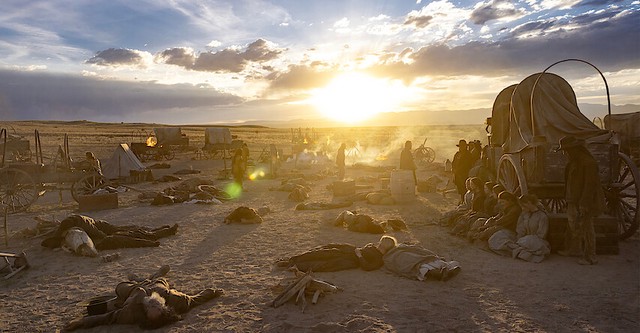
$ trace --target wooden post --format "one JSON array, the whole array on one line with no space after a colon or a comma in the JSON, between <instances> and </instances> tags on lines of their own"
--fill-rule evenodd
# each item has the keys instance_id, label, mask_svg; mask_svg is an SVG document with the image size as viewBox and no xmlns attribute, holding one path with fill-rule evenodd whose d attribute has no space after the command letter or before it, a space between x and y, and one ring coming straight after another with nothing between
<instances>
[{"instance_id":1,"label":"wooden post","mask_svg":"<svg viewBox=\"0 0 640 333\"><path fill-rule=\"evenodd\" d=\"M5 242L5 246L9 247L8 246L8 236L7 217L8 213L7 210L8 210L7 206L3 205L4 215L4 228Z\"/></svg>"}]
</instances>

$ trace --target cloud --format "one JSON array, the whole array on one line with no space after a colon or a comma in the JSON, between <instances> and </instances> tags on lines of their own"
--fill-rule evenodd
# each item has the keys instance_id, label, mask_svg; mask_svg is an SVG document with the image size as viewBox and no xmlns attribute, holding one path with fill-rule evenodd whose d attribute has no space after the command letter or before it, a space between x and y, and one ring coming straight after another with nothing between
<instances>
[{"instance_id":1,"label":"cloud","mask_svg":"<svg viewBox=\"0 0 640 333\"><path fill-rule=\"evenodd\" d=\"M470 20L477 25L483 25L488 21L506 18L515 18L523 16L526 12L522 9L517 9L511 0L492 0L482 3L478 3L471 14Z\"/></svg>"},{"instance_id":2,"label":"cloud","mask_svg":"<svg viewBox=\"0 0 640 333\"><path fill-rule=\"evenodd\" d=\"M637 37L640 33L640 12L620 10L604 12L598 21L589 23L580 17L566 21L555 19L530 22L513 29L507 38L494 42L482 42L474 41L463 45L452 47L442 44L437 44L423 47L417 50L404 51L405 55L402 61L394 54L393 60L370 68L375 73L410 81L423 75L474 75L495 76L538 71L556 61L568 58L578 58L591 62L604 71L616 71L627 68L639 68L638 57L640 53L640 42Z\"/></svg>"},{"instance_id":3,"label":"cloud","mask_svg":"<svg viewBox=\"0 0 640 333\"><path fill-rule=\"evenodd\" d=\"M290 65L286 71L282 72L276 72L272 73L265 78L271 81L270 86L270 90L303 90L316 88L324 86L334 77L335 73L333 70L327 68L325 63L313 63L309 65L299 64L301 65Z\"/></svg>"},{"instance_id":4,"label":"cloud","mask_svg":"<svg viewBox=\"0 0 640 333\"><path fill-rule=\"evenodd\" d=\"M171 48L156 54L155 59L156 62L164 63L168 64L181 66L187 68L191 68L195 62L195 58L194 51L190 48Z\"/></svg>"},{"instance_id":5,"label":"cloud","mask_svg":"<svg viewBox=\"0 0 640 333\"><path fill-rule=\"evenodd\" d=\"M412 25L418 28L423 28L427 27L434 17L430 15L409 15L406 20L405 19L404 25Z\"/></svg>"},{"instance_id":6,"label":"cloud","mask_svg":"<svg viewBox=\"0 0 640 333\"><path fill-rule=\"evenodd\" d=\"M219 92L210 87L186 84L164 85L151 82L132 82L109 80L101 80L91 77L56 75L34 72L0 71L0 117L13 120L40 119L74 120L81 119L109 121L137 121L154 122L162 119L167 112L177 112L175 122L187 121L190 116L196 116L191 110L207 110L212 114L214 109L242 103L243 99L233 95ZM183 110L182 114L175 110Z\"/></svg>"},{"instance_id":7,"label":"cloud","mask_svg":"<svg viewBox=\"0 0 640 333\"><path fill-rule=\"evenodd\" d=\"M131 66L143 68L147 66L145 59L151 56L148 52L128 49L122 49L110 48L105 50L97 52L95 56L85 61L85 63L95 65L116 67L125 65L126 66Z\"/></svg>"},{"instance_id":8,"label":"cloud","mask_svg":"<svg viewBox=\"0 0 640 333\"><path fill-rule=\"evenodd\" d=\"M157 62L180 66L190 70L208 72L223 72L238 73L242 71L251 63L264 63L275 59L286 50L278 48L272 43L263 39L259 39L247 45L244 51L234 47L215 52L203 52L196 56L191 48L174 48L168 49L157 54L155 58Z\"/></svg>"},{"instance_id":9,"label":"cloud","mask_svg":"<svg viewBox=\"0 0 640 333\"><path fill-rule=\"evenodd\" d=\"M619 3L625 1L623 0L584 0L580 2L575 6L606 6L606 5Z\"/></svg>"}]
</instances>

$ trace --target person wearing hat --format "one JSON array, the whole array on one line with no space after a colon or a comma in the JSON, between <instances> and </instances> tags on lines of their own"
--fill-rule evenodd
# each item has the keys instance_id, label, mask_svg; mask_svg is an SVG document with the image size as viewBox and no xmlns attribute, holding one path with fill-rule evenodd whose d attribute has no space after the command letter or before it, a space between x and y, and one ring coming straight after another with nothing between
<instances>
[{"instance_id":1,"label":"person wearing hat","mask_svg":"<svg viewBox=\"0 0 640 333\"><path fill-rule=\"evenodd\" d=\"M469 172L473 165L473 157L468 149L466 140L461 139L457 145L459 151L455 153L452 163L452 169L454 177L454 183L457 189L460 196L460 201L462 202L466 189L465 182L469 175Z\"/></svg>"},{"instance_id":2,"label":"person wearing hat","mask_svg":"<svg viewBox=\"0 0 640 333\"><path fill-rule=\"evenodd\" d=\"M568 162L565 168L565 198L567 202L567 216L568 220L565 238L565 247L563 251L558 251L558 254L568 256L580 256L578 263L584 265L592 265L598 263L595 255L596 249L593 219L604 212L605 206L604 192L600 183L598 163L585 146L583 141L571 136L565 136L559 140L559 146L556 151L562 151L568 158Z\"/></svg>"}]
</instances>

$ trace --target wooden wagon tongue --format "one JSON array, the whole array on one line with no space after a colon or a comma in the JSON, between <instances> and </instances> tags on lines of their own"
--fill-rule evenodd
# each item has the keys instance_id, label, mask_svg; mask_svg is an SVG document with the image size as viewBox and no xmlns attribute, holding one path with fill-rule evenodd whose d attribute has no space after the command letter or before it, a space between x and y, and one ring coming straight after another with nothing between
<instances>
[{"instance_id":1,"label":"wooden wagon tongue","mask_svg":"<svg viewBox=\"0 0 640 333\"><path fill-rule=\"evenodd\" d=\"M4 267L0 267L0 271L8 269L9 273L3 277L7 280L19 272L27 268L29 268L29 264L26 257L26 254L23 252L19 254L14 254L10 253L0 252L0 255L6 264ZM11 259L14 262L10 262L10 257Z\"/></svg>"}]
</instances>

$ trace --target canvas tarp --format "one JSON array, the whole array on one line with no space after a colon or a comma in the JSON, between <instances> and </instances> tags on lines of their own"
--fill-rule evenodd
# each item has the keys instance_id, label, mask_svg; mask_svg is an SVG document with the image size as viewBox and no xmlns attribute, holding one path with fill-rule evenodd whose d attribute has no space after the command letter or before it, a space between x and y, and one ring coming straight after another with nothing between
<instances>
[{"instance_id":1,"label":"canvas tarp","mask_svg":"<svg viewBox=\"0 0 640 333\"><path fill-rule=\"evenodd\" d=\"M529 76L517 85L512 94L510 106L508 135L503 145L504 153L512 153L519 152L530 144L534 136L543 136L549 144L557 144L562 137L569 135L591 142L605 142L609 140L609 131L600 129L581 113L577 105L575 93L569 83L559 76L551 73L539 73ZM533 101L531 98L533 90Z\"/></svg>"},{"instance_id":2,"label":"canvas tarp","mask_svg":"<svg viewBox=\"0 0 640 333\"><path fill-rule=\"evenodd\" d=\"M491 146L502 146L506 140L509 127L509 112L511 97L513 92L517 85L516 83L502 90L495 99L492 109L491 128Z\"/></svg>"},{"instance_id":3,"label":"canvas tarp","mask_svg":"<svg viewBox=\"0 0 640 333\"><path fill-rule=\"evenodd\" d=\"M157 144L162 145L177 145L181 144L182 137L181 128L179 127L167 127L165 128L155 128L154 131L157 140Z\"/></svg>"},{"instance_id":4,"label":"canvas tarp","mask_svg":"<svg viewBox=\"0 0 640 333\"><path fill-rule=\"evenodd\" d=\"M606 129L612 130L620 134L624 138L640 138L640 111L636 112L621 114L616 114L608 115L604 117L604 124Z\"/></svg>"},{"instance_id":5,"label":"canvas tarp","mask_svg":"<svg viewBox=\"0 0 640 333\"><path fill-rule=\"evenodd\" d=\"M229 128L218 127L205 128L205 145L228 144L232 143L232 138L231 133Z\"/></svg>"},{"instance_id":6,"label":"canvas tarp","mask_svg":"<svg viewBox=\"0 0 640 333\"><path fill-rule=\"evenodd\" d=\"M116 179L122 177L128 177L131 170L142 171L146 169L145 167L131 150L127 144L120 144L114 151L110 159L103 161L102 166L103 175L108 179Z\"/></svg>"}]
</instances>

